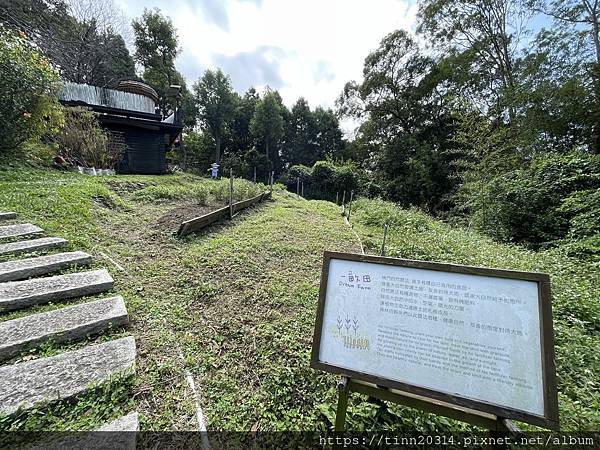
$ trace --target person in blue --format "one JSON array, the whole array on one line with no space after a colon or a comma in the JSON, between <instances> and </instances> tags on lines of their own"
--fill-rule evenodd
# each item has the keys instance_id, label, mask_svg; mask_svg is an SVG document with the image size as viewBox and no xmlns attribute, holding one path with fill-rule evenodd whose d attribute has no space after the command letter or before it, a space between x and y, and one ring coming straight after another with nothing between
<instances>
[{"instance_id":1,"label":"person in blue","mask_svg":"<svg viewBox=\"0 0 600 450\"><path fill-rule=\"evenodd\" d=\"M218 176L218 171L219 165L215 162L216 163L212 163L210 168L208 169L211 173L211 177L212 179L216 179Z\"/></svg>"}]
</instances>

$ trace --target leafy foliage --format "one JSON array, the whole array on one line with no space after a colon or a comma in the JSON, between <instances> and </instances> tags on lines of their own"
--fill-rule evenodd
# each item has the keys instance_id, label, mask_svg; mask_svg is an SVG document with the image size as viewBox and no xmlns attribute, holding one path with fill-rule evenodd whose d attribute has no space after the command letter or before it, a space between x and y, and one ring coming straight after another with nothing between
<instances>
[{"instance_id":1,"label":"leafy foliage","mask_svg":"<svg viewBox=\"0 0 600 450\"><path fill-rule=\"evenodd\" d=\"M201 78L193 86L196 104L198 112L198 119L202 127L210 133L214 141L215 147L215 155L214 162L220 163L222 155L221 152L221 146L226 128L230 124L235 108L235 99L229 78L219 69L213 71L208 69Z\"/></svg>"},{"instance_id":2,"label":"leafy foliage","mask_svg":"<svg viewBox=\"0 0 600 450\"><path fill-rule=\"evenodd\" d=\"M279 143L284 134L284 124L278 100L276 94L272 92L267 92L257 104L250 125L250 131L258 141L264 143L265 151L265 156L269 159L269 147L276 150Z\"/></svg>"},{"instance_id":3,"label":"leafy foliage","mask_svg":"<svg viewBox=\"0 0 600 450\"><path fill-rule=\"evenodd\" d=\"M299 181L304 187L304 196L308 198L335 201L337 197L341 202L343 193L346 190L346 198L349 199L351 190L358 192L360 184L360 179L359 170L353 165L349 163L335 163L331 161L318 161L311 167L300 165L292 166L279 180L287 186L288 190L295 192Z\"/></svg>"},{"instance_id":4,"label":"leafy foliage","mask_svg":"<svg viewBox=\"0 0 600 450\"><path fill-rule=\"evenodd\" d=\"M576 236L583 237L593 235L597 230L597 223L592 222L598 211L593 193L600 188L600 162L599 157L576 153L561 155L541 155L535 158L525 166L501 173L484 181L476 177L464 185L461 192L466 202L465 207L471 211L470 220L471 224L499 239L535 244L556 243L567 236ZM588 200L584 207L582 199Z\"/></svg>"},{"instance_id":5,"label":"leafy foliage","mask_svg":"<svg viewBox=\"0 0 600 450\"><path fill-rule=\"evenodd\" d=\"M14 150L28 139L38 138L44 134L50 134L55 133L62 120L61 113L62 109L53 95L57 86L58 78L57 74L47 61L27 39L23 34L18 35L0 26L0 100L0 152L4 153Z\"/></svg>"},{"instance_id":6,"label":"leafy foliage","mask_svg":"<svg viewBox=\"0 0 600 450\"><path fill-rule=\"evenodd\" d=\"M0 3L0 20L13 31L25 33L35 46L58 70L62 79L73 82L104 86L112 86L124 78L135 78L135 66L121 33L124 29L122 21L118 14L118 10L111 0L80 0L69 2L62 0L16 0Z\"/></svg>"},{"instance_id":7,"label":"leafy foliage","mask_svg":"<svg viewBox=\"0 0 600 450\"><path fill-rule=\"evenodd\" d=\"M95 113L81 108L66 108L65 113L65 123L55 139L59 147L60 154L64 159L72 164L86 167L107 168L115 168L122 156L124 149L121 145L109 145L110 135L101 128Z\"/></svg>"}]
</instances>

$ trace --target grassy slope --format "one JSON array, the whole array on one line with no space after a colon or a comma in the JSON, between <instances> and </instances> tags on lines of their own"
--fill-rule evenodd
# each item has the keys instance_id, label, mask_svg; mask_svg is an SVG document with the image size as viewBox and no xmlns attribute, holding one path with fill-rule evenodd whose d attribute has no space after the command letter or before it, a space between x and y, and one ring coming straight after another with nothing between
<instances>
[{"instance_id":1,"label":"grassy slope","mask_svg":"<svg viewBox=\"0 0 600 450\"><path fill-rule=\"evenodd\" d=\"M129 330L138 342L138 375L132 390L133 398L127 396L130 381L120 381L103 395L89 396L76 403L75 408L58 406L52 415L38 412L4 423L14 428L63 427L87 428L134 408L142 413L142 430L178 430L195 428L193 401L184 378L184 364L197 382L209 428L224 430L324 429L335 414L335 377L317 373L308 367L322 250L357 251L356 238L341 222L338 209L331 203L300 200L286 193L276 193L276 201L258 207L201 234L179 240L170 235L180 219L198 210L198 202L218 203L226 194L226 181L218 183L187 176L94 178L53 172L20 172L13 174L0 172L0 209L16 209L27 219L73 241L73 248L89 249L116 279L115 291L125 297L132 320ZM556 304L558 354L562 420L567 429L598 428L598 358L593 351L598 345L597 275L592 268L553 253L536 254L514 247L496 244L475 234L453 229L419 214L372 202L361 202L353 215L357 230L373 254L379 244L381 220L393 218L388 249L389 255L551 272ZM365 402L354 401L348 423L355 429L456 429L459 424L393 405L383 409ZM97 252L104 251L127 270L120 272ZM250 195L251 186L239 182L236 189Z\"/></svg>"}]
</instances>

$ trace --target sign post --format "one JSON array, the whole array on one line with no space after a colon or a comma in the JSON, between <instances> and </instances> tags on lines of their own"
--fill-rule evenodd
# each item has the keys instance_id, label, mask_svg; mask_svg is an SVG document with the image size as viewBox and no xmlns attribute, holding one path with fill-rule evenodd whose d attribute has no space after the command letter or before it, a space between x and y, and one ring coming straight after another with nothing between
<instances>
[{"instance_id":1,"label":"sign post","mask_svg":"<svg viewBox=\"0 0 600 450\"><path fill-rule=\"evenodd\" d=\"M496 431L516 431L516 426L510 421L517 420L555 430L559 427L549 280L547 274L522 272L372 256L325 252L310 367L341 375L335 431L343 431L349 395L354 392L428 411Z\"/></svg>"}]
</instances>

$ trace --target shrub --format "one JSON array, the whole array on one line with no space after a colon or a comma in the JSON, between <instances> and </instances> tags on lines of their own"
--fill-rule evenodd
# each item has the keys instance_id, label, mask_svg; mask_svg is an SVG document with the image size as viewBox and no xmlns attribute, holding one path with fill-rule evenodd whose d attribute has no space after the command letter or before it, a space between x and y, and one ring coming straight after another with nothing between
<instances>
[{"instance_id":1,"label":"shrub","mask_svg":"<svg viewBox=\"0 0 600 450\"><path fill-rule=\"evenodd\" d=\"M600 214L600 203L597 191L600 187L600 156L575 152L570 154L560 155L553 154L537 156L524 168L509 171L493 177L468 182L462 189L463 205L469 212L471 224L500 240L536 244L557 242L568 236L572 239L589 236L598 230L598 214Z\"/></svg>"},{"instance_id":2,"label":"shrub","mask_svg":"<svg viewBox=\"0 0 600 450\"><path fill-rule=\"evenodd\" d=\"M354 190L357 194L360 184L358 170L353 166L349 164L341 164L330 161L317 161L312 168L301 165L292 166L279 180L288 187L289 190L295 193L298 179L304 183L304 188L305 196L314 199L322 199L332 201L336 199L338 193L341 200L342 191L346 191L346 198L349 199L350 191Z\"/></svg>"},{"instance_id":3,"label":"shrub","mask_svg":"<svg viewBox=\"0 0 600 450\"><path fill-rule=\"evenodd\" d=\"M109 139L109 134L100 127L96 114L83 108L65 108L65 124L56 137L57 142L61 156L69 163L86 167L113 168L119 162L123 149L122 141L116 135Z\"/></svg>"},{"instance_id":4,"label":"shrub","mask_svg":"<svg viewBox=\"0 0 600 450\"><path fill-rule=\"evenodd\" d=\"M312 168L302 165L295 165L290 167L288 171L280 176L279 182L285 185L288 190L292 192L296 192L297 182L298 179L306 184L307 184L311 177L312 172Z\"/></svg>"},{"instance_id":5,"label":"shrub","mask_svg":"<svg viewBox=\"0 0 600 450\"><path fill-rule=\"evenodd\" d=\"M239 176L247 178L250 171L250 167L243 158L236 155L227 155L222 159L219 173L223 177L229 177L230 173L230 168L233 172L234 176Z\"/></svg>"},{"instance_id":6,"label":"shrub","mask_svg":"<svg viewBox=\"0 0 600 450\"><path fill-rule=\"evenodd\" d=\"M61 113L62 108L54 95L57 87L58 75L48 62L33 46L23 34L17 35L4 29L0 23L0 153L7 153L16 149L27 140L38 138L45 134L52 134L56 132L61 123L62 117Z\"/></svg>"}]
</instances>

